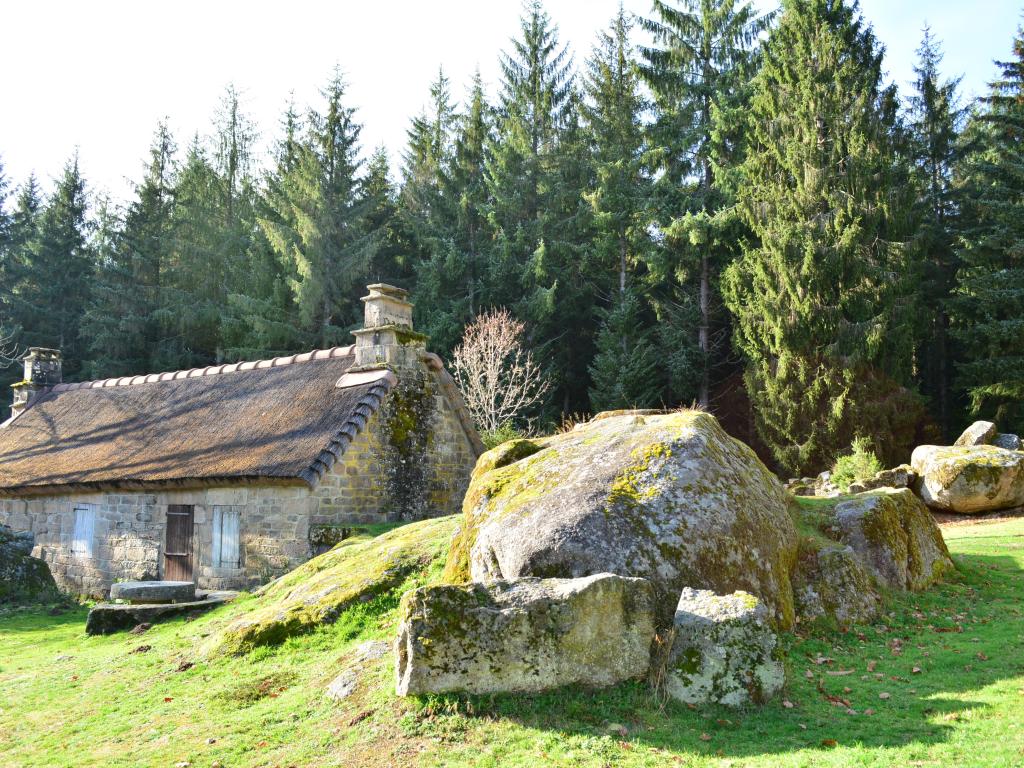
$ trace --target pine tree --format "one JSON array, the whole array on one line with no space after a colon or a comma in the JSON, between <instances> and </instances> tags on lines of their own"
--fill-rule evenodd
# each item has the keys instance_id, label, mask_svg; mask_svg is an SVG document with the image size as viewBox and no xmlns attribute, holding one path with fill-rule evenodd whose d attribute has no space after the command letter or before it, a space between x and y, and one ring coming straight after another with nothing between
<instances>
[{"instance_id":1,"label":"pine tree","mask_svg":"<svg viewBox=\"0 0 1024 768\"><path fill-rule=\"evenodd\" d=\"M964 225L955 303L955 333L961 343L962 360L957 367L959 385L967 391L975 414L995 420L1003 431L1024 431L1024 149L1024 30L1019 29L1013 44L1013 59L998 63L1000 75L983 99L985 110L974 119L970 130L974 143L964 167Z\"/></svg>"},{"instance_id":2,"label":"pine tree","mask_svg":"<svg viewBox=\"0 0 1024 768\"><path fill-rule=\"evenodd\" d=\"M85 185L76 156L67 162L52 194L47 200L39 219L36 235L26 246L27 250L23 287L19 297L24 312L18 322L23 328L21 339L26 346L40 346L61 349L64 355L64 371L67 378L74 381L80 374L86 354L86 338L81 332L81 321L88 305L94 261L89 244L89 229Z\"/></svg>"},{"instance_id":3,"label":"pine tree","mask_svg":"<svg viewBox=\"0 0 1024 768\"><path fill-rule=\"evenodd\" d=\"M642 48L645 61L643 72L655 96L657 118L650 132L662 155L659 202L663 210L662 218L672 238L673 257L682 263L661 271L667 278L672 272L685 279L695 270L698 282L699 323L696 332L700 354L698 402L705 408L710 404L713 369L720 366L726 335L715 331L719 301L716 288L718 271L736 255L725 237L704 240L695 251L684 214L704 211L712 215L730 202L716 182L716 171L726 171L737 159L735 142L725 129L725 118L734 114L745 94L744 83L752 76L755 62L754 49L759 35L767 29L771 16L758 16L753 4L745 0L682 0L677 4L654 0L655 19L641 19L641 26L653 36L656 46Z\"/></svg>"},{"instance_id":4,"label":"pine tree","mask_svg":"<svg viewBox=\"0 0 1024 768\"><path fill-rule=\"evenodd\" d=\"M35 309L22 297L27 288L25 284L30 244L36 241L42 206L42 194L35 174L31 174L18 189L9 225L6 250L3 257L3 312L12 332L19 332L23 321L30 318ZM0 385L8 383L0 378Z\"/></svg>"},{"instance_id":5,"label":"pine tree","mask_svg":"<svg viewBox=\"0 0 1024 768\"><path fill-rule=\"evenodd\" d=\"M412 279L413 265L410 252L412 236L399 214L398 193L391 179L390 162L386 148L381 145L371 156L368 162L365 178L361 181L360 196L365 206L364 229L377 243L376 251L369 264L367 272L370 280L377 282L386 282L398 285L408 285Z\"/></svg>"},{"instance_id":6,"label":"pine tree","mask_svg":"<svg viewBox=\"0 0 1024 768\"><path fill-rule=\"evenodd\" d=\"M327 103L325 113L311 111L294 167L281 178L279 189L268 191L267 202L271 214L260 217L259 222L271 246L285 268L302 328L311 343L328 346L346 341L348 327L358 320L358 292L362 289L369 264L377 249L377 239L365 232L364 221L366 206L359 196L359 178L358 140L361 127L354 121L354 110L344 105L345 86L339 72L335 74L323 93Z\"/></svg>"},{"instance_id":7,"label":"pine tree","mask_svg":"<svg viewBox=\"0 0 1024 768\"><path fill-rule=\"evenodd\" d=\"M735 318L735 343L747 360L746 386L753 402L759 434L785 469L800 473L826 464L857 435L870 437L888 460L903 456L910 447L920 412L916 399L899 386L910 379L913 341L911 286L914 265L907 244L914 229L906 170L895 153L893 93L882 89L882 50L853 7L839 0L784 0L780 22L767 39L750 109L750 149L742 169L744 182L739 191L742 213L756 238L744 244L742 258L727 269L724 282L725 299Z\"/></svg>"},{"instance_id":8,"label":"pine tree","mask_svg":"<svg viewBox=\"0 0 1024 768\"><path fill-rule=\"evenodd\" d=\"M926 257L921 288L922 307L927 310L922 348L919 354L923 392L933 400L933 411L946 438L950 437L950 388L952 373L948 340L948 306L957 268L955 250L956 207L952 188L953 174L960 155L959 135L967 111L960 106L957 94L960 78L942 80L940 72L942 53L939 44L926 26L918 54L912 93L909 99L908 123L921 212L921 248Z\"/></svg>"}]
</instances>

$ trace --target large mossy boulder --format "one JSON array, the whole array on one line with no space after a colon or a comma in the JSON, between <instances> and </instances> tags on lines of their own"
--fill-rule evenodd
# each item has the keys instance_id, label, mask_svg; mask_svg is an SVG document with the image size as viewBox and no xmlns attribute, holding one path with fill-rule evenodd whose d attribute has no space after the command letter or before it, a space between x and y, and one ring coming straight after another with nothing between
<instances>
[{"instance_id":1,"label":"large mossy boulder","mask_svg":"<svg viewBox=\"0 0 1024 768\"><path fill-rule=\"evenodd\" d=\"M4 525L0 525L0 603L25 603L53 601L59 597L58 589L47 565L44 561L31 556L33 545L33 538L31 534L19 533Z\"/></svg>"},{"instance_id":2,"label":"large mossy boulder","mask_svg":"<svg viewBox=\"0 0 1024 768\"><path fill-rule=\"evenodd\" d=\"M881 489L875 492L863 494L835 506L835 523L842 541L854 551L879 583L890 589L921 591L937 581L954 567L941 533L928 509L909 488L897 489Z\"/></svg>"},{"instance_id":3,"label":"large mossy boulder","mask_svg":"<svg viewBox=\"0 0 1024 768\"><path fill-rule=\"evenodd\" d=\"M372 539L344 540L330 551L310 560L264 588L252 599L239 604L239 608L247 610L212 636L206 650L211 653L243 653L260 646L277 644L291 637L335 621L346 608L369 600L402 586L408 579L429 571L431 564L436 562L439 568L456 525L457 515L405 525Z\"/></svg>"},{"instance_id":4,"label":"large mossy boulder","mask_svg":"<svg viewBox=\"0 0 1024 768\"><path fill-rule=\"evenodd\" d=\"M794 621L790 575L796 557L797 535L782 486L748 447L726 434L713 416L697 410L664 414L625 412L601 415L569 432L530 441L513 441L484 454L476 468L463 506L464 514L445 569L446 579L457 583L515 579L523 577L574 578L605 572L648 579L656 590L661 626L670 625L681 589L691 587L727 593L742 589L762 599L772 619L785 628Z\"/></svg>"},{"instance_id":5,"label":"large mossy boulder","mask_svg":"<svg viewBox=\"0 0 1024 768\"><path fill-rule=\"evenodd\" d=\"M423 587L404 594L399 610L399 629L396 641L396 691L400 695L458 692L481 694L500 692L535 692L572 684L598 688L645 675L649 668L651 647L655 634L653 590L646 580L606 574L577 579L533 579L462 586L446 585Z\"/></svg>"},{"instance_id":6,"label":"large mossy boulder","mask_svg":"<svg viewBox=\"0 0 1024 768\"><path fill-rule=\"evenodd\" d=\"M913 453L911 463L914 470L919 475L915 488L926 504L934 509L965 514L977 514L1024 506L1024 452L1010 450L990 445L970 446L919 446Z\"/></svg>"}]
</instances>

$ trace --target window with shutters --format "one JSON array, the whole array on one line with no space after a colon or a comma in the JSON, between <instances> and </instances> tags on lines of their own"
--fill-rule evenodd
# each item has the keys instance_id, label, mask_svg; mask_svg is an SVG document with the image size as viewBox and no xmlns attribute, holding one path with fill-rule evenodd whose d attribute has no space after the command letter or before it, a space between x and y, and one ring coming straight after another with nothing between
<instances>
[{"instance_id":1,"label":"window with shutters","mask_svg":"<svg viewBox=\"0 0 1024 768\"><path fill-rule=\"evenodd\" d=\"M212 559L214 567L233 568L240 568L240 511L236 508L228 506L214 506L212 519L213 527L213 536Z\"/></svg>"},{"instance_id":2,"label":"window with shutters","mask_svg":"<svg viewBox=\"0 0 1024 768\"><path fill-rule=\"evenodd\" d=\"M86 504L74 507L74 529L72 545L72 555L80 558L91 558L93 554L93 548L95 524L95 505Z\"/></svg>"}]
</instances>

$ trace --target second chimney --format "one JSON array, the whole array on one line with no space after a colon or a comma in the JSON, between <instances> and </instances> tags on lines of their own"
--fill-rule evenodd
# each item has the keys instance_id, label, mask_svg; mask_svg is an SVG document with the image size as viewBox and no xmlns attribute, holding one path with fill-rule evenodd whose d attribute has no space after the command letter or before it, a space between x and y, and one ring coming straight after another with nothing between
<instances>
[{"instance_id":1,"label":"second chimney","mask_svg":"<svg viewBox=\"0 0 1024 768\"><path fill-rule=\"evenodd\" d=\"M21 414L36 395L45 390L62 382L62 355L59 350L44 348L32 347L23 359L24 369L24 379L13 386L12 418Z\"/></svg>"}]
</instances>

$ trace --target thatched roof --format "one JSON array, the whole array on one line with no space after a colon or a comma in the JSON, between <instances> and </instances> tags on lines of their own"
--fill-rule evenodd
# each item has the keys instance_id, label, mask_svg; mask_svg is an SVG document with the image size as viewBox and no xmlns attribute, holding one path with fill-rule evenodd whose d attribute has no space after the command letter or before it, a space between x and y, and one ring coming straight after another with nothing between
<instances>
[{"instance_id":1,"label":"thatched roof","mask_svg":"<svg viewBox=\"0 0 1024 768\"><path fill-rule=\"evenodd\" d=\"M388 371L347 373L354 360L351 346L264 361L102 381L58 385L35 399L27 409L0 430L0 494L51 492L71 487L145 487L151 485L252 481L267 482L303 482L313 486L360 430L396 380Z\"/></svg>"}]
</instances>

